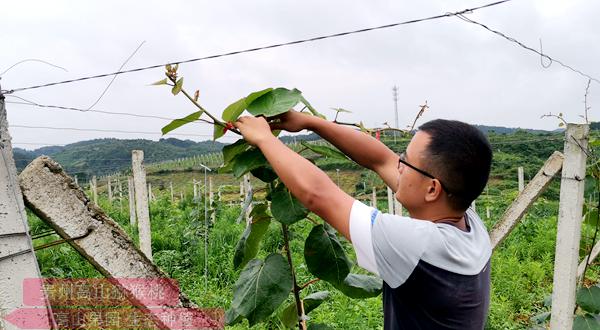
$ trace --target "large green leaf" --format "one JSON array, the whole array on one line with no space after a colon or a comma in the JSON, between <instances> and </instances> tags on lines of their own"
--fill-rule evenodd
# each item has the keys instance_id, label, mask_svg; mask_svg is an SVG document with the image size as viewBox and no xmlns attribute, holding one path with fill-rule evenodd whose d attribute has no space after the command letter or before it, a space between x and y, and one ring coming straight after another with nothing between
<instances>
[{"instance_id":1,"label":"large green leaf","mask_svg":"<svg viewBox=\"0 0 600 330\"><path fill-rule=\"evenodd\" d=\"M600 330L600 324L598 320L593 316L589 314L587 314L583 316L581 315L577 315L574 320L573 325L573 330Z\"/></svg>"},{"instance_id":2,"label":"large green leaf","mask_svg":"<svg viewBox=\"0 0 600 330\"><path fill-rule=\"evenodd\" d=\"M286 112L301 101L301 92L296 89L289 90L285 88L276 88L248 103L247 110L254 116L262 115L266 117L272 117Z\"/></svg>"},{"instance_id":3,"label":"large green leaf","mask_svg":"<svg viewBox=\"0 0 600 330\"><path fill-rule=\"evenodd\" d=\"M268 229L271 220L270 216L266 212L267 208L267 204L261 204L254 207L250 215L252 217L252 221L246 228L237 244L234 255L233 262L234 269L237 269L246 265L250 260L256 256L259 248L260 242Z\"/></svg>"},{"instance_id":4,"label":"large green leaf","mask_svg":"<svg viewBox=\"0 0 600 330\"><path fill-rule=\"evenodd\" d=\"M325 229L323 224L313 227L305 242L304 253L305 260L309 271L318 278L336 284L342 283L350 272L351 264L346 255L341 244L334 233Z\"/></svg>"},{"instance_id":5,"label":"large green leaf","mask_svg":"<svg viewBox=\"0 0 600 330\"><path fill-rule=\"evenodd\" d=\"M162 128L161 131L163 135L166 134L171 131L188 123L192 122L198 119L199 119L203 112L204 111L197 111L183 118L173 120L172 122Z\"/></svg>"},{"instance_id":6,"label":"large green leaf","mask_svg":"<svg viewBox=\"0 0 600 330\"><path fill-rule=\"evenodd\" d=\"M260 91L254 92L243 98L235 102L230 105L223 111L222 116L223 120L232 122L238 119L241 114L247 107L250 104L255 100L265 94L273 90L272 88L268 88Z\"/></svg>"},{"instance_id":7,"label":"large green leaf","mask_svg":"<svg viewBox=\"0 0 600 330\"><path fill-rule=\"evenodd\" d=\"M293 284L291 268L284 257L280 254L271 254L263 261L259 259L254 259L250 261L242 271L234 286L234 297L229 312L234 320L236 319L235 315L240 315L247 318L251 326L269 317L281 304L288 296L292 288Z\"/></svg>"},{"instance_id":8,"label":"large green leaf","mask_svg":"<svg viewBox=\"0 0 600 330\"><path fill-rule=\"evenodd\" d=\"M306 141L301 141L302 146L303 146L309 149L314 152L327 157L335 158L344 160L348 160L348 157L344 154L338 150L327 146L324 146L311 144Z\"/></svg>"},{"instance_id":9,"label":"large green leaf","mask_svg":"<svg viewBox=\"0 0 600 330\"><path fill-rule=\"evenodd\" d=\"M271 199L271 212L274 218L283 224L290 225L298 221L303 219L307 216L309 211L295 198L283 183L279 183L271 193L270 195Z\"/></svg>"},{"instance_id":10,"label":"large green leaf","mask_svg":"<svg viewBox=\"0 0 600 330\"><path fill-rule=\"evenodd\" d=\"M242 152L236 157L232 160L233 164L232 170L234 175L238 178L249 172L254 169L269 165L266 159L262 153L259 148L252 148Z\"/></svg>"},{"instance_id":11,"label":"large green leaf","mask_svg":"<svg viewBox=\"0 0 600 330\"><path fill-rule=\"evenodd\" d=\"M329 298L329 291L319 291L306 296L303 300L304 311L305 315L306 315L316 308L324 301ZM298 314L295 300L284 309L280 314L280 318L282 322L286 327L291 328L295 328L298 324Z\"/></svg>"},{"instance_id":12,"label":"large green leaf","mask_svg":"<svg viewBox=\"0 0 600 330\"><path fill-rule=\"evenodd\" d=\"M248 143L243 139L240 139L235 142L231 144L224 146L222 150L224 166L229 164L237 155L246 150L250 147Z\"/></svg>"},{"instance_id":13,"label":"large green leaf","mask_svg":"<svg viewBox=\"0 0 600 330\"><path fill-rule=\"evenodd\" d=\"M578 290L576 296L576 301L579 306L586 311L592 313L600 313L600 287L596 286L592 286L588 288L583 287Z\"/></svg>"},{"instance_id":14,"label":"large green leaf","mask_svg":"<svg viewBox=\"0 0 600 330\"><path fill-rule=\"evenodd\" d=\"M274 171L270 166L263 166L265 167L261 167L251 170L251 174L262 181L266 183L272 182L273 181L278 178L277 174Z\"/></svg>"},{"instance_id":15,"label":"large green leaf","mask_svg":"<svg viewBox=\"0 0 600 330\"><path fill-rule=\"evenodd\" d=\"M344 281L340 283L334 283L335 287L347 296L353 298L368 298L378 296L382 291L382 287L383 283L381 279L377 277L368 275L358 274L348 274Z\"/></svg>"}]
</instances>

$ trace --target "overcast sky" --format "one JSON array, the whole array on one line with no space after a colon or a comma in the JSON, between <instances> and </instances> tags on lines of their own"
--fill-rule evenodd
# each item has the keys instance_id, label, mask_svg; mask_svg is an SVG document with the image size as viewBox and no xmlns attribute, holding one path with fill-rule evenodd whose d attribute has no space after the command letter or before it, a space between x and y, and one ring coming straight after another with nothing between
<instances>
[{"instance_id":1,"label":"overcast sky","mask_svg":"<svg viewBox=\"0 0 600 330\"><path fill-rule=\"evenodd\" d=\"M181 65L180 70L188 90L200 89L200 103L218 116L227 105L251 92L269 87L299 88L311 103L324 114L332 115L331 107L341 107L354 112L341 118L349 122L363 121L368 128L394 122L392 86L399 87L398 109L401 129L411 123L420 105L427 101L430 107L421 122L436 118L456 119L476 124L547 129L557 129L558 120L539 117L546 113L562 113L569 122L581 122L586 79L554 63L550 68L542 68L539 57L479 27L454 18L436 20L303 44ZM23 63L2 76L2 90L116 71L142 41L146 41L124 69L164 63L430 16L477 6L491 1L111 1L2 1L0 72L22 59L37 58L64 67L68 72L35 62ZM595 77L600 78L600 20L600 0L514 0L508 3L477 11L468 16L537 49L541 37L545 53ZM7 107L10 125L69 127L158 132L154 135L67 131L10 127L15 146L30 149L46 144L63 144L103 137L159 139L160 128L168 122L161 120L37 108L9 103ZM162 68L120 75L94 109L181 118L195 110L182 95L174 97L166 86L147 86L164 77ZM96 100L111 78L104 78L20 92L15 95L43 104L87 108ZM592 83L588 97L590 120L600 120L600 84ZM212 127L195 123L173 132L181 134L212 134ZM228 133L222 142L232 142L237 137ZM188 137L196 142L209 137ZM10 96L7 101L20 101Z\"/></svg>"}]
</instances>

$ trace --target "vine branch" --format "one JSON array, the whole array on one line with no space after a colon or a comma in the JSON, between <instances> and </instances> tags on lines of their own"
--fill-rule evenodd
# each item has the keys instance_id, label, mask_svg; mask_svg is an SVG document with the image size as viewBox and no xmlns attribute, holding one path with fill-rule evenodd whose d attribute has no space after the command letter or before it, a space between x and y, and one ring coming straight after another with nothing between
<instances>
[{"instance_id":1,"label":"vine branch","mask_svg":"<svg viewBox=\"0 0 600 330\"><path fill-rule=\"evenodd\" d=\"M297 310L298 316L298 325L300 330L306 330L306 323L303 316L304 316L302 302L299 296L301 289L297 283L290 250L289 245L289 235L288 226L282 223L282 229L284 240L286 255L292 273L293 285L293 292Z\"/></svg>"}]
</instances>

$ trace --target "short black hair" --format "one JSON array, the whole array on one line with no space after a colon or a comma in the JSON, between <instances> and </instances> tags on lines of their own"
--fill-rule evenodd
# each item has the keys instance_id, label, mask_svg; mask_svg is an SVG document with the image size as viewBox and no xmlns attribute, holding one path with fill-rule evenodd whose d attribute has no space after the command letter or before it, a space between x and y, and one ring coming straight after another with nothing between
<instances>
[{"instance_id":1,"label":"short black hair","mask_svg":"<svg viewBox=\"0 0 600 330\"><path fill-rule=\"evenodd\" d=\"M425 152L426 166L431 173L442 182L447 193L450 205L454 210L465 211L484 189L488 181L492 159L492 149L485 135L477 128L466 123L454 120L435 119L420 126L419 130L425 132L431 137Z\"/></svg>"}]
</instances>

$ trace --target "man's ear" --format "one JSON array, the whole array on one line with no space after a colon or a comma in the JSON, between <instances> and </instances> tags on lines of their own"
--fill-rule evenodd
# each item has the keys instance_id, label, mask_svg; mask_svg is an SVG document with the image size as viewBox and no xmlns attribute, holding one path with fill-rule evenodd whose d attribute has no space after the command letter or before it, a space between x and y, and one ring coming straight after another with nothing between
<instances>
[{"instance_id":1,"label":"man's ear","mask_svg":"<svg viewBox=\"0 0 600 330\"><path fill-rule=\"evenodd\" d=\"M442 190L443 190L440 182L436 179L432 179L430 184L428 185L425 197L426 202L433 202L437 200L441 197Z\"/></svg>"}]
</instances>

